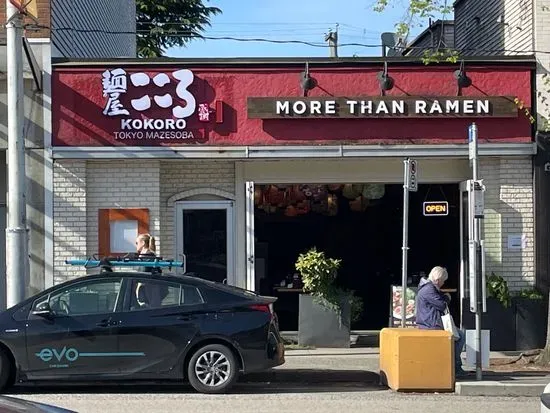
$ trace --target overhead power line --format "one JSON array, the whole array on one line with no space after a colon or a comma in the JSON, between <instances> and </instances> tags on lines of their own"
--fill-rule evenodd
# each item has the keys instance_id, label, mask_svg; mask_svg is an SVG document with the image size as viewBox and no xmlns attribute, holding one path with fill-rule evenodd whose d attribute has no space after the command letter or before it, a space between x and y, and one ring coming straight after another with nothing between
<instances>
[{"instance_id":1,"label":"overhead power line","mask_svg":"<svg viewBox=\"0 0 550 413\"><path fill-rule=\"evenodd\" d=\"M299 44L314 47L329 48L328 44L291 39L270 39L258 37L259 38L245 38L229 36L206 36L190 31L167 31L162 34L174 37L186 37L192 39L215 40L219 40L243 42L258 42L280 44ZM459 52L498 53L533 54L550 54L550 51L534 50L487 49L483 48L456 48L446 47L442 49ZM80 33L86 33L142 35L154 33L154 31L148 30L126 31L119 31L100 29L79 29L68 27L51 28L52 31L70 31ZM337 47L350 47L377 48L381 47L381 43L377 44L355 43L340 43ZM432 49L436 52L442 48L421 46L404 46L393 49L422 50L428 50Z\"/></svg>"}]
</instances>

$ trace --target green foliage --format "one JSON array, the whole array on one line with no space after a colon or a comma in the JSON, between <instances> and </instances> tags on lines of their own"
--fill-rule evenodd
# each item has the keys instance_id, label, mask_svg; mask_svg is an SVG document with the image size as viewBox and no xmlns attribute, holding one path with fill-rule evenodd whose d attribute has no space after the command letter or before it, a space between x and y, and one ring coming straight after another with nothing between
<instances>
[{"instance_id":1,"label":"green foliage","mask_svg":"<svg viewBox=\"0 0 550 413\"><path fill-rule=\"evenodd\" d=\"M429 18L434 18L439 15L445 15L452 12L452 7L448 5L450 2L443 0L409 0L406 8L406 12L402 20L395 24L397 34L403 37L407 37L411 29L415 27ZM397 0L376 0L374 7L374 11L382 13L385 9L392 5L396 5ZM398 7L403 7L401 3Z\"/></svg>"},{"instance_id":2,"label":"green foliage","mask_svg":"<svg viewBox=\"0 0 550 413\"><path fill-rule=\"evenodd\" d=\"M324 252L318 251L315 247L304 253L300 254L295 264L296 270L301 274L304 290L320 300L319 302L326 304L333 309L340 309L341 302L344 297L349 296L351 300L351 322L356 321L360 315L363 307L361 299L353 295L353 292L335 286L338 270L341 264L341 259L327 258Z\"/></svg>"},{"instance_id":3,"label":"green foliage","mask_svg":"<svg viewBox=\"0 0 550 413\"><path fill-rule=\"evenodd\" d=\"M543 294L541 292L534 288L530 289L525 289L520 291L518 295L520 298L524 298L534 300L543 300L544 298Z\"/></svg>"},{"instance_id":4,"label":"green foliage","mask_svg":"<svg viewBox=\"0 0 550 413\"><path fill-rule=\"evenodd\" d=\"M495 298L506 308L510 307L511 303L511 298L508 286L506 280L501 276L497 276L496 274L492 273L490 277L488 277L487 282L487 296L490 297Z\"/></svg>"},{"instance_id":5,"label":"green foliage","mask_svg":"<svg viewBox=\"0 0 550 413\"><path fill-rule=\"evenodd\" d=\"M149 58L162 56L166 48L177 46L183 46L192 38L200 37L200 33L210 24L210 18L222 12L219 8L205 6L203 0L136 0L137 34L138 57Z\"/></svg>"}]
</instances>

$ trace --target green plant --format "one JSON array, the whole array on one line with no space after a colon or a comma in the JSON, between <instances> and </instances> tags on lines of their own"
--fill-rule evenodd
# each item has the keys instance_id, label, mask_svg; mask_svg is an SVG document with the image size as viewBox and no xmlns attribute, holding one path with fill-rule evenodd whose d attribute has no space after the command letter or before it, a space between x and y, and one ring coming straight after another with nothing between
<instances>
[{"instance_id":1,"label":"green plant","mask_svg":"<svg viewBox=\"0 0 550 413\"><path fill-rule=\"evenodd\" d=\"M342 299L346 297L350 297L351 312L351 322L356 321L359 317L361 313L363 305L362 300L351 291L338 287L335 283L341 260L327 257L324 252L318 251L315 247L304 253L300 254L295 264L296 269L300 274L302 278L304 292L308 292L316 298L318 302L334 310L338 310L341 306Z\"/></svg>"},{"instance_id":2,"label":"green plant","mask_svg":"<svg viewBox=\"0 0 550 413\"><path fill-rule=\"evenodd\" d=\"M543 300L544 298L543 294L541 292L534 288L530 289L527 289L521 290L518 294L519 297L533 300Z\"/></svg>"},{"instance_id":3,"label":"green plant","mask_svg":"<svg viewBox=\"0 0 550 413\"><path fill-rule=\"evenodd\" d=\"M506 308L510 307L511 303L511 298L508 286L506 280L501 276L496 275L495 273L491 273L491 275L487 280L487 296L490 297L495 298Z\"/></svg>"}]
</instances>

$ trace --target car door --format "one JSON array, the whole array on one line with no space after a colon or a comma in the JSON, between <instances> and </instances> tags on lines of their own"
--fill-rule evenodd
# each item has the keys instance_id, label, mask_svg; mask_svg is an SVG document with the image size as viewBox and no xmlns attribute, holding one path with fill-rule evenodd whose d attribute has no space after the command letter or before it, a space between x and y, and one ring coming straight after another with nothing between
<instances>
[{"instance_id":1,"label":"car door","mask_svg":"<svg viewBox=\"0 0 550 413\"><path fill-rule=\"evenodd\" d=\"M54 377L84 375L103 375L117 372L117 358L131 355L125 355L118 352L114 328L118 322L116 318L117 306L121 306L120 294L122 290L123 278L113 275L105 278L79 281L63 287L35 300L29 314L26 326L26 336L29 377Z\"/></svg>"},{"instance_id":2,"label":"car door","mask_svg":"<svg viewBox=\"0 0 550 413\"><path fill-rule=\"evenodd\" d=\"M129 352L143 352L146 356L142 358L128 358L124 360L123 373L130 375L134 374L142 377L159 377L159 374L170 374L178 360L188 344L199 331L201 319L204 315L204 303L198 289L192 286L187 286L178 282L136 277L128 282L124 306L124 310L120 315L120 324L117 328L120 351Z\"/></svg>"}]
</instances>

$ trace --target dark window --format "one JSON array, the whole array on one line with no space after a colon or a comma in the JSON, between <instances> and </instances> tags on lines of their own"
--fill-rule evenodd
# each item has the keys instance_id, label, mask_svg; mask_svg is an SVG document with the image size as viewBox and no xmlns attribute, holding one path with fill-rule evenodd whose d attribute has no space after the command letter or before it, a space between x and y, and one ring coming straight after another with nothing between
<instances>
[{"instance_id":1,"label":"dark window","mask_svg":"<svg viewBox=\"0 0 550 413\"><path fill-rule=\"evenodd\" d=\"M146 309L164 308L165 307L176 306L180 304L180 291L181 287L179 283L174 283L162 281L146 279L139 279L137 280L133 280L130 287L131 288L130 309L132 311Z\"/></svg>"},{"instance_id":2,"label":"dark window","mask_svg":"<svg viewBox=\"0 0 550 413\"><path fill-rule=\"evenodd\" d=\"M33 310L43 303L47 301L54 314L63 316L65 315L69 316L107 313L114 312L120 291L122 281L119 277L107 280L103 279L84 282L74 284L53 292L46 296L36 300L33 304Z\"/></svg>"},{"instance_id":3,"label":"dark window","mask_svg":"<svg viewBox=\"0 0 550 413\"><path fill-rule=\"evenodd\" d=\"M183 305L193 305L205 303L202 296L196 287L173 282L145 279L138 279L132 281L130 288L130 311L145 309L152 309Z\"/></svg>"},{"instance_id":4,"label":"dark window","mask_svg":"<svg viewBox=\"0 0 550 413\"><path fill-rule=\"evenodd\" d=\"M230 292L215 288L203 287L201 291L205 300L209 304L220 304L232 302L236 302L248 300L245 296L235 294Z\"/></svg>"}]
</instances>

